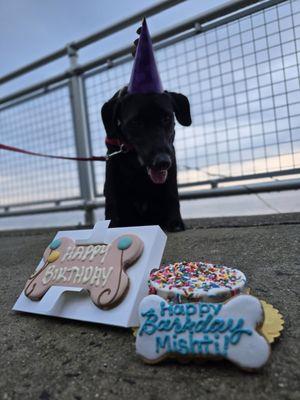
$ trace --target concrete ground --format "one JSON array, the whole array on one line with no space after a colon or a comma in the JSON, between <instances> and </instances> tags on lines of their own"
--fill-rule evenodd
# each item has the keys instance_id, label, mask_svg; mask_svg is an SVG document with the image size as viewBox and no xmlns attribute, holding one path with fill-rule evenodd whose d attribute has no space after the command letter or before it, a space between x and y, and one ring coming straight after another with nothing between
<instances>
[{"instance_id":1,"label":"concrete ground","mask_svg":"<svg viewBox=\"0 0 300 400\"><path fill-rule=\"evenodd\" d=\"M26 280L38 262L44 249L54 236L54 230L10 231L0 233L0 319L0 399L72 399L76 400L133 398L147 400L166 399L227 399L275 399L300 400L300 363L299 345L300 335L299 312L299 257L300 213L249 217L205 219L188 221L188 229L184 232L169 235L163 261L167 262L179 260L208 260L238 267L246 274L253 294L277 307L285 317L285 328L281 337L272 347L272 355L269 363L260 373L245 373L228 362L214 362L183 364L168 362L155 366L146 365L135 355L134 338L129 330L53 318L13 313L11 309L22 289Z\"/></svg>"}]
</instances>

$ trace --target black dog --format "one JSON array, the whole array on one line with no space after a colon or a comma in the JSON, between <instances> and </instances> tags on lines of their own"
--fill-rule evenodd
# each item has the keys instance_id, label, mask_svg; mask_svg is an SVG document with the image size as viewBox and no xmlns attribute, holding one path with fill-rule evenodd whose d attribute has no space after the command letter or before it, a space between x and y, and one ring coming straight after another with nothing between
<instances>
[{"instance_id":1,"label":"black dog","mask_svg":"<svg viewBox=\"0 0 300 400\"><path fill-rule=\"evenodd\" d=\"M175 133L174 112L178 122L184 126L189 126L191 122L190 108L188 99L182 94L167 92L156 94L128 94L125 87L103 105L101 112L108 140L108 154L118 150L114 141L118 140L130 149L127 153L123 153L111 158L107 163L104 193L106 200L105 215L106 219L110 219L112 227L148 225L156 224L169 231L176 231L185 230L180 213L177 183L177 172L175 151L173 144Z\"/></svg>"}]
</instances>

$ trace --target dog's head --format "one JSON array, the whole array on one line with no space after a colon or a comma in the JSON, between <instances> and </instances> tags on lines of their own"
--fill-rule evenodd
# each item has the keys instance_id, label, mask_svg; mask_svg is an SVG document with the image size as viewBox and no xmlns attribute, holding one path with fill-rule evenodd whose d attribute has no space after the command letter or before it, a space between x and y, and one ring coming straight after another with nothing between
<instances>
[{"instance_id":1,"label":"dog's head","mask_svg":"<svg viewBox=\"0 0 300 400\"><path fill-rule=\"evenodd\" d=\"M101 112L103 121L106 131L108 137L117 138L131 145L135 149L139 161L141 165L147 168L151 180L155 183L164 183L167 177L168 171L174 161L174 149L173 144L175 132L174 129L175 124L174 113L178 122L184 126L189 126L191 122L190 108L188 99L183 95L178 93L168 92L153 94L128 94L126 88L117 93L107 102L103 106Z\"/></svg>"}]
</instances>

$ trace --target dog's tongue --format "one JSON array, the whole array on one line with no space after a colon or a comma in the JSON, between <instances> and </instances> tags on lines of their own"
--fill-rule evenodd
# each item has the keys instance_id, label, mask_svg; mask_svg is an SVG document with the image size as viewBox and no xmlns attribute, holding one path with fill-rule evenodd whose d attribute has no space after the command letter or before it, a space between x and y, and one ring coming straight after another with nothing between
<instances>
[{"instance_id":1,"label":"dog's tongue","mask_svg":"<svg viewBox=\"0 0 300 400\"><path fill-rule=\"evenodd\" d=\"M150 168L148 168L148 173L152 181L156 184L162 184L166 181L168 173L168 171L166 170L158 170Z\"/></svg>"}]
</instances>

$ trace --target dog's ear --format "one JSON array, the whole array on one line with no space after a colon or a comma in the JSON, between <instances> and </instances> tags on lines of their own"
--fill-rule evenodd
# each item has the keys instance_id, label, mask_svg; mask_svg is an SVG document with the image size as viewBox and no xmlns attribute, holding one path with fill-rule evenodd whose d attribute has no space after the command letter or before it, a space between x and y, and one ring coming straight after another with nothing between
<instances>
[{"instance_id":1,"label":"dog's ear","mask_svg":"<svg viewBox=\"0 0 300 400\"><path fill-rule=\"evenodd\" d=\"M192 122L191 119L190 106L188 98L182 94L173 92L168 92L172 100L174 111L176 118L181 125L186 126L190 126Z\"/></svg>"},{"instance_id":2,"label":"dog's ear","mask_svg":"<svg viewBox=\"0 0 300 400\"><path fill-rule=\"evenodd\" d=\"M115 94L113 97L102 106L101 113L102 119L107 135L113 135L117 134L118 128L118 120L117 116L118 102L118 98Z\"/></svg>"},{"instance_id":3,"label":"dog's ear","mask_svg":"<svg viewBox=\"0 0 300 400\"><path fill-rule=\"evenodd\" d=\"M126 94L127 88L128 87L125 87L114 94L114 96L102 106L101 113L102 119L107 135L112 136L118 135L119 127L119 122L118 111L120 104L121 99L124 94Z\"/></svg>"}]
</instances>

